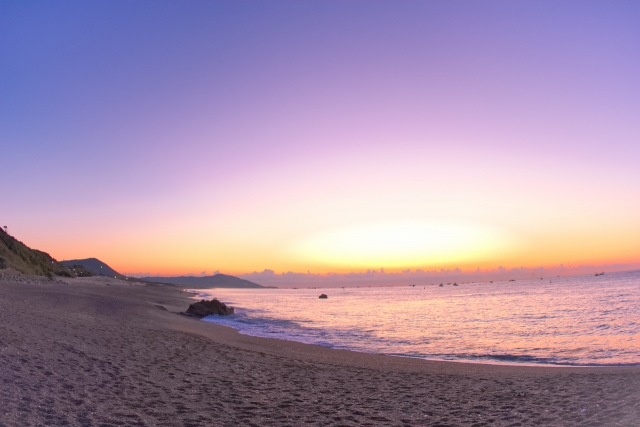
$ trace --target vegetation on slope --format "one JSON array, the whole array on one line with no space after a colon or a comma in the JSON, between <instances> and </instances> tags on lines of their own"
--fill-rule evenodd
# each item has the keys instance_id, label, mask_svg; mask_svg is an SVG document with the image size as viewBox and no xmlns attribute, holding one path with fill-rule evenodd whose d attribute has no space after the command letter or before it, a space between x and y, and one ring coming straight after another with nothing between
<instances>
[{"instance_id":1,"label":"vegetation on slope","mask_svg":"<svg viewBox=\"0 0 640 427\"><path fill-rule=\"evenodd\" d=\"M125 280L125 279L130 280L125 276L112 269L110 266L96 258L89 258L85 259L81 259L60 261L61 264L76 270L82 268L88 272L96 276L105 276Z\"/></svg>"},{"instance_id":2,"label":"vegetation on slope","mask_svg":"<svg viewBox=\"0 0 640 427\"><path fill-rule=\"evenodd\" d=\"M54 275L73 277L76 275L65 266L59 263L47 253L30 248L4 231L0 229L0 269L11 268L24 274L45 276L50 278Z\"/></svg>"}]
</instances>

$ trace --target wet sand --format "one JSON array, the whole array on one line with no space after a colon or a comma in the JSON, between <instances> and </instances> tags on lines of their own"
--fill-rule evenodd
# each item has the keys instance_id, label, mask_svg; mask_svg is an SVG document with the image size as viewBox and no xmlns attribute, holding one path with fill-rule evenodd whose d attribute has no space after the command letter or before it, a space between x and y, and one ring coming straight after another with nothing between
<instances>
[{"instance_id":1,"label":"wet sand","mask_svg":"<svg viewBox=\"0 0 640 427\"><path fill-rule=\"evenodd\" d=\"M187 309L190 295L175 287L135 285L107 278L71 279L61 282L0 280L0 426L129 426L304 426L308 425L381 426L636 426L640 425L640 367L614 368L564 368L508 366L426 361L351 352L292 342L243 336L232 329L176 314Z\"/></svg>"}]
</instances>

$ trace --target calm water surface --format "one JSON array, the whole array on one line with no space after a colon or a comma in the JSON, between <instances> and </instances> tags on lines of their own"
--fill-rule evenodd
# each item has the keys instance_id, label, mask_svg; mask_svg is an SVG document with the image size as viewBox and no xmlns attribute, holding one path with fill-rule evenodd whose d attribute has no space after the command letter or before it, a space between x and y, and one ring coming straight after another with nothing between
<instances>
[{"instance_id":1,"label":"calm water surface","mask_svg":"<svg viewBox=\"0 0 640 427\"><path fill-rule=\"evenodd\" d=\"M215 297L235 307L237 314L227 317L209 317L204 320L235 328L244 334L290 340L364 352L433 359L485 362L558 364L567 365L605 365L640 364L640 271L622 273L520 281L436 286L421 284L414 286L377 288L259 289L255 290L219 289L200 291L201 296ZM317 299L321 292L329 295L328 300Z\"/></svg>"}]
</instances>

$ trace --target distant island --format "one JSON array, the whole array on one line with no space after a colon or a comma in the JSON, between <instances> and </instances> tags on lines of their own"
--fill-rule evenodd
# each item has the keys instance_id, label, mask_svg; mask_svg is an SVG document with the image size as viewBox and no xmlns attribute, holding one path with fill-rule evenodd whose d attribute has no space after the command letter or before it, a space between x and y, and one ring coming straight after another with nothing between
<instances>
[{"instance_id":1,"label":"distant island","mask_svg":"<svg viewBox=\"0 0 640 427\"><path fill-rule=\"evenodd\" d=\"M203 276L199 277L193 276L165 277L144 277L139 279L148 282L154 282L168 284L182 285L200 289L213 288L275 288L260 285L256 283L233 276L222 274L216 274L212 276Z\"/></svg>"}]
</instances>

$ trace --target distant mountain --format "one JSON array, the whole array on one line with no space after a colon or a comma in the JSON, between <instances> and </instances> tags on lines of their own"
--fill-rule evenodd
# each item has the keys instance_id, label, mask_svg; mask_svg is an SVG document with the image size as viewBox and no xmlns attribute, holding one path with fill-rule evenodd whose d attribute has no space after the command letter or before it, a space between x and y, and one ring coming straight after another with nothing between
<instances>
[{"instance_id":1,"label":"distant mountain","mask_svg":"<svg viewBox=\"0 0 640 427\"><path fill-rule=\"evenodd\" d=\"M186 286L193 288L261 288L265 287L250 281L227 275L222 274L200 277L189 276L175 277L146 277L141 279L129 278L119 273L100 260L92 258L73 260L57 261L47 253L30 248L10 235L0 228L0 270L11 268L24 274L31 275L40 275L50 277L54 275L69 277L90 276L90 275L111 277L124 280L153 282Z\"/></svg>"},{"instance_id":2,"label":"distant mountain","mask_svg":"<svg viewBox=\"0 0 640 427\"><path fill-rule=\"evenodd\" d=\"M242 279L232 276L221 274L214 274L216 275L199 277L191 276L169 277L145 277L140 279L144 281L188 286L194 288L199 288L203 289L208 288L265 288L264 286Z\"/></svg>"},{"instance_id":3,"label":"distant mountain","mask_svg":"<svg viewBox=\"0 0 640 427\"><path fill-rule=\"evenodd\" d=\"M8 234L4 230L0 229L0 270L10 268L27 275L38 275L50 277L57 275L70 277L75 276L67 267L59 263L47 253L38 250L32 249Z\"/></svg>"},{"instance_id":4,"label":"distant mountain","mask_svg":"<svg viewBox=\"0 0 640 427\"><path fill-rule=\"evenodd\" d=\"M61 264L71 269L77 266L79 266L96 276L103 276L115 278L123 280L127 277L117 272L105 263L95 258L86 258L88 259L70 260L60 261L60 265Z\"/></svg>"}]
</instances>

